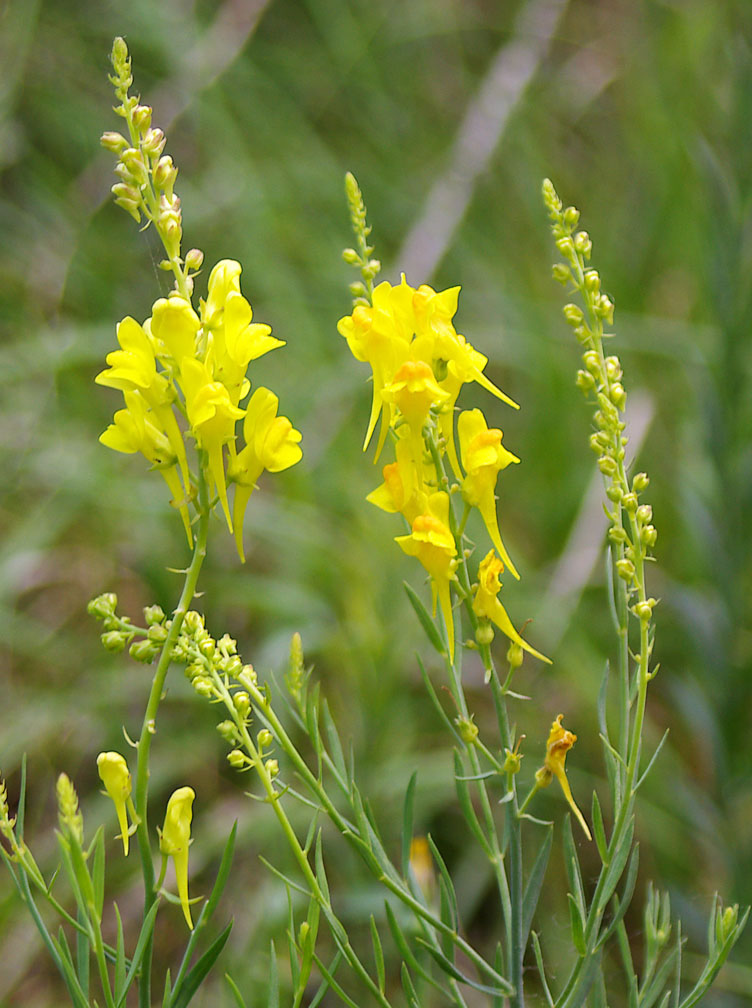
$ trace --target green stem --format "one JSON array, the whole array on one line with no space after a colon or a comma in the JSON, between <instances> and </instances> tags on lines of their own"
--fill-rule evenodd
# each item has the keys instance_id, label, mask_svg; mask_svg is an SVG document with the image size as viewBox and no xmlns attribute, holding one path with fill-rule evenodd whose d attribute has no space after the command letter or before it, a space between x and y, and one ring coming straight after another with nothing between
<instances>
[{"instance_id":1,"label":"green stem","mask_svg":"<svg viewBox=\"0 0 752 1008\"><path fill-rule=\"evenodd\" d=\"M149 761L152 737L156 731L156 716L163 693L166 676L172 660L172 652L188 609L195 595L198 578L206 553L209 517L206 486L203 477L199 474L198 489L198 505L199 519L192 560L185 574L185 579L178 605L173 614L171 625L161 651L147 704L137 749L137 767L135 785L135 805L139 821L136 830L144 885L144 918L158 897L158 891L154 884L154 870L148 822L148 795ZM153 938L149 937L143 957L139 987L139 1008L149 1008L151 1001L151 962Z\"/></svg>"}]
</instances>

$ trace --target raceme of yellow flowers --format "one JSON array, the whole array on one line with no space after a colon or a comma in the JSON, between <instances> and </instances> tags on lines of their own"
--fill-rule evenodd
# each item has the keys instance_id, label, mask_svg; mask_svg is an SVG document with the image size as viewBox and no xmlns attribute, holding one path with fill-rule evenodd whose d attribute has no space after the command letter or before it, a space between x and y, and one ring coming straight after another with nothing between
<instances>
[{"instance_id":1,"label":"raceme of yellow flowers","mask_svg":"<svg viewBox=\"0 0 752 1008\"><path fill-rule=\"evenodd\" d=\"M285 416L278 416L278 399L269 389L257 386L246 405L241 405L252 388L246 372L251 362L284 343L272 336L270 326L253 322L251 305L240 292L240 263L224 259L211 270L206 300L201 299L198 314L188 300L175 291L154 303L151 316L142 324L128 316L116 327L119 348L106 356L107 367L94 380L123 392L125 404L99 439L104 445L124 453L140 453L163 475L172 496L171 504L181 513L189 544L193 543L191 509L197 503L197 479L189 466L185 437L194 439L201 473L211 497L218 499L242 561L244 512L250 496L262 471L280 472L301 459L301 435ZM242 420L244 445L238 448L237 427ZM235 485L232 508L228 498L228 485Z\"/></svg>"},{"instance_id":2,"label":"raceme of yellow flowers","mask_svg":"<svg viewBox=\"0 0 752 1008\"><path fill-rule=\"evenodd\" d=\"M359 304L337 326L356 359L370 364L373 374L372 404L364 445L366 450L380 421L375 459L378 459L390 434L395 460L383 466L383 482L367 499L386 512L402 514L410 526L410 533L395 538L404 552L418 559L431 578L434 612L438 603L445 624L450 661L455 653L451 590L460 558L461 534L453 525L444 460L448 459L467 509L478 509L494 548L482 563L480 583L475 589L473 610L477 616L498 626L510 639L540 659L549 661L520 637L497 597L501 586L498 576L506 565L515 577L519 576L501 538L497 518L495 490L499 471L520 460L502 445L502 430L489 427L480 408L459 412L455 438L455 406L463 384L474 382L513 407L519 407L483 374L488 360L456 331L452 321L457 308L459 287L437 292L425 284L413 289L403 276L399 285L382 282L373 291L371 304Z\"/></svg>"}]
</instances>

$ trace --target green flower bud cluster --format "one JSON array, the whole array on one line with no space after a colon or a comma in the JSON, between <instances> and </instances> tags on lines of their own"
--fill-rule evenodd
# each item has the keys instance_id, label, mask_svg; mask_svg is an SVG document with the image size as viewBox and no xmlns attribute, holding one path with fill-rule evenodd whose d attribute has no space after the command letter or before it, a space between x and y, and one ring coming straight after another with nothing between
<instances>
[{"instance_id":1,"label":"green flower bud cluster","mask_svg":"<svg viewBox=\"0 0 752 1008\"><path fill-rule=\"evenodd\" d=\"M134 660L150 665L160 652L169 632L171 621L166 619L164 611L157 605L146 607L144 611L146 627L134 626L128 617L122 617L117 614L117 596L113 593L105 593L90 601L87 608L88 612L103 623L104 631L101 635L102 642L107 651L114 653L120 653L129 645L129 653Z\"/></svg>"},{"instance_id":2,"label":"green flower bud cluster","mask_svg":"<svg viewBox=\"0 0 752 1008\"><path fill-rule=\"evenodd\" d=\"M164 154L166 139L163 130L152 125L152 108L139 103L139 97L128 94L132 83L131 62L126 43L122 38L115 38L111 59L114 73L110 77L120 104L113 110L127 122L127 137L118 132L106 131L101 138L101 144L118 158L114 171L119 181L111 188L116 202L140 224L143 215L147 226L153 222L167 253L167 259L160 263L160 268L176 273L176 290L188 298L193 288L192 274L202 267L203 255L198 249L193 249L181 259L182 227L181 203L174 190L178 170L170 156Z\"/></svg>"},{"instance_id":3,"label":"green flower bud cluster","mask_svg":"<svg viewBox=\"0 0 752 1008\"><path fill-rule=\"evenodd\" d=\"M78 796L70 779L65 773L61 773L58 778L56 787L59 818L60 825L63 831L78 841L79 845L83 843L83 819L79 809Z\"/></svg>"},{"instance_id":4,"label":"green flower bud cluster","mask_svg":"<svg viewBox=\"0 0 752 1008\"><path fill-rule=\"evenodd\" d=\"M354 306L360 305L369 306L373 287L373 282L382 267L380 261L371 257L374 247L366 242L372 228L366 224L366 210L362 194L354 175L348 171L345 180L346 194L352 226L356 237L357 248L346 248L343 252L343 258L345 262L360 269L362 280L349 284Z\"/></svg>"},{"instance_id":5,"label":"green flower bud cluster","mask_svg":"<svg viewBox=\"0 0 752 1008\"><path fill-rule=\"evenodd\" d=\"M575 232L580 214L574 207L564 208L551 182L546 179L543 184L543 196L552 224L552 232L558 249L565 261L555 264L553 272L555 279L571 286L580 296L584 309L575 304L567 304L562 311L583 348L582 367L577 373L576 384L594 404L594 430L589 443L597 458L597 463L606 483L606 495L614 507L608 513L612 523L607 536L614 547L616 573L640 599L631 609L642 623L649 622L657 600L646 597L644 586L644 563L657 538L650 505L639 500L649 481L646 473L639 473L630 480L625 465L627 440L623 416L627 397L622 378L622 365L617 355L606 356L603 349L604 323L613 324L614 303L602 292L599 272L588 264L593 246L586 231Z\"/></svg>"}]
</instances>

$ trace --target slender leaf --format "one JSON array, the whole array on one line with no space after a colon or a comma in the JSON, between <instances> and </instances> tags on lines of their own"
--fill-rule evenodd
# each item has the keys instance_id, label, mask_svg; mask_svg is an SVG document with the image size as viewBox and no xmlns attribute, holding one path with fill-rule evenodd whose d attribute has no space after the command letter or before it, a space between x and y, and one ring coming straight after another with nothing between
<instances>
[{"instance_id":1,"label":"slender leaf","mask_svg":"<svg viewBox=\"0 0 752 1008\"><path fill-rule=\"evenodd\" d=\"M522 941L524 945L530 932L533 920L552 847L553 835L553 828L548 828L529 875L523 896L522 924L523 928Z\"/></svg>"},{"instance_id":2,"label":"slender leaf","mask_svg":"<svg viewBox=\"0 0 752 1008\"><path fill-rule=\"evenodd\" d=\"M584 924L583 919L577 899L569 891L567 895L569 903L570 919L570 926L574 946L579 956L583 958L586 954L586 947L584 933Z\"/></svg>"},{"instance_id":3,"label":"slender leaf","mask_svg":"<svg viewBox=\"0 0 752 1008\"><path fill-rule=\"evenodd\" d=\"M116 1008L121 1008L125 1003L127 993L139 969L148 942L153 931L156 917L159 907L159 903L157 899L153 904L144 918L130 966L120 996L116 1003Z\"/></svg>"},{"instance_id":4,"label":"slender leaf","mask_svg":"<svg viewBox=\"0 0 752 1008\"><path fill-rule=\"evenodd\" d=\"M119 910L117 903L113 902L117 928L114 979L114 996L116 1000L120 998L125 981L126 971L126 962L124 942L124 934L121 916Z\"/></svg>"},{"instance_id":5,"label":"slender leaf","mask_svg":"<svg viewBox=\"0 0 752 1008\"><path fill-rule=\"evenodd\" d=\"M88 936L84 931L76 931L76 965L77 975L84 995L88 1000L89 994L90 966L90 944ZM78 914L79 923L85 926L86 920L83 911L79 907Z\"/></svg>"},{"instance_id":6,"label":"slender leaf","mask_svg":"<svg viewBox=\"0 0 752 1008\"><path fill-rule=\"evenodd\" d=\"M165 984L163 997L162 1008L168 1008L171 996L172 996L171 972L168 967L165 976Z\"/></svg>"},{"instance_id":7,"label":"slender leaf","mask_svg":"<svg viewBox=\"0 0 752 1008\"><path fill-rule=\"evenodd\" d=\"M609 862L608 848L603 820L601 807L597 792L593 789L592 804L591 808L592 810L591 818L593 827L593 833L602 863L607 866Z\"/></svg>"},{"instance_id":8,"label":"slender leaf","mask_svg":"<svg viewBox=\"0 0 752 1008\"><path fill-rule=\"evenodd\" d=\"M496 977L499 986L493 987L480 983L462 973L439 949L433 946L421 936L416 936L416 942L426 949L445 973L455 979L483 993L494 996L501 994L511 994L514 988L504 977ZM489 966L488 971L492 972Z\"/></svg>"},{"instance_id":9,"label":"slender leaf","mask_svg":"<svg viewBox=\"0 0 752 1008\"><path fill-rule=\"evenodd\" d=\"M370 925L371 937L377 974L378 985L379 991L383 994L385 990L385 969L383 949L373 913L370 916Z\"/></svg>"},{"instance_id":10,"label":"slender leaf","mask_svg":"<svg viewBox=\"0 0 752 1008\"><path fill-rule=\"evenodd\" d=\"M596 948L601 947L610 936L624 916L631 902L637 878L639 861L639 843L636 843L632 850L624 887L612 920L598 941Z\"/></svg>"},{"instance_id":11,"label":"slender leaf","mask_svg":"<svg viewBox=\"0 0 752 1008\"><path fill-rule=\"evenodd\" d=\"M463 815L470 829L485 853L489 858L493 856L493 851L486 837L472 803L466 779L462 775L463 767L459 751L454 749L454 760L455 782L458 798Z\"/></svg>"},{"instance_id":12,"label":"slender leaf","mask_svg":"<svg viewBox=\"0 0 752 1008\"><path fill-rule=\"evenodd\" d=\"M575 899L581 917L584 918L586 912L584 892L580 868L571 827L571 817L568 812L565 817L562 831L565 868L571 893Z\"/></svg>"},{"instance_id":13,"label":"slender leaf","mask_svg":"<svg viewBox=\"0 0 752 1008\"><path fill-rule=\"evenodd\" d=\"M455 932L459 932L459 915L454 887L452 880L442 856L430 835L428 835L427 840L440 874L440 882L443 881L447 903L448 918L444 920Z\"/></svg>"},{"instance_id":14,"label":"slender leaf","mask_svg":"<svg viewBox=\"0 0 752 1008\"><path fill-rule=\"evenodd\" d=\"M243 998L239 989L233 979L232 979L228 973L224 974L224 978L235 1000L237 1008L248 1008Z\"/></svg>"},{"instance_id":15,"label":"slender leaf","mask_svg":"<svg viewBox=\"0 0 752 1008\"><path fill-rule=\"evenodd\" d=\"M360 1006L349 997L341 986L336 981L333 974L324 964L317 954L314 958L317 966L322 975L336 995L350 1008L360 1008Z\"/></svg>"},{"instance_id":16,"label":"slender leaf","mask_svg":"<svg viewBox=\"0 0 752 1008\"><path fill-rule=\"evenodd\" d=\"M669 733L669 729L666 729L662 737L642 774L633 789L633 793L639 789L651 770L664 745Z\"/></svg>"},{"instance_id":17,"label":"slender leaf","mask_svg":"<svg viewBox=\"0 0 752 1008\"><path fill-rule=\"evenodd\" d=\"M634 817L632 817L626 832L618 849L614 852L612 861L605 870L606 874L600 900L600 904L597 910L599 914L603 912L621 877L630 854L632 839L634 831Z\"/></svg>"},{"instance_id":18,"label":"slender leaf","mask_svg":"<svg viewBox=\"0 0 752 1008\"><path fill-rule=\"evenodd\" d=\"M343 751L340 739L326 700L324 700L321 709L323 725L328 739L332 761L343 786L345 786L348 779L348 775Z\"/></svg>"},{"instance_id":19,"label":"slender leaf","mask_svg":"<svg viewBox=\"0 0 752 1008\"><path fill-rule=\"evenodd\" d=\"M308 1008L316 1008L323 998L330 987L329 981L324 976L316 992L309 1002ZM329 974L334 975L342 957L342 953L338 951L329 969Z\"/></svg>"},{"instance_id":20,"label":"slender leaf","mask_svg":"<svg viewBox=\"0 0 752 1008\"><path fill-rule=\"evenodd\" d=\"M104 896L105 870L105 857L104 830L101 825L97 830L90 849L93 853L92 862L92 879L96 914L98 921L102 919Z\"/></svg>"},{"instance_id":21,"label":"slender leaf","mask_svg":"<svg viewBox=\"0 0 752 1008\"><path fill-rule=\"evenodd\" d=\"M57 939L51 936L51 940L57 953L59 968L67 987L75 1008L89 1008L88 998L82 989L78 979L70 950L64 933L61 926Z\"/></svg>"},{"instance_id":22,"label":"slender leaf","mask_svg":"<svg viewBox=\"0 0 752 1008\"><path fill-rule=\"evenodd\" d=\"M438 697L428 674L419 656L416 656L424 683L429 696L433 704L445 726L453 736L460 747L464 747L464 743L457 729L445 712Z\"/></svg>"},{"instance_id":23,"label":"slender leaf","mask_svg":"<svg viewBox=\"0 0 752 1008\"><path fill-rule=\"evenodd\" d=\"M269 992L268 993L267 1008L280 1008L279 984L279 980L276 951L273 940L270 944Z\"/></svg>"},{"instance_id":24,"label":"slender leaf","mask_svg":"<svg viewBox=\"0 0 752 1008\"><path fill-rule=\"evenodd\" d=\"M385 906L387 921L396 946L406 964L425 981L449 997L448 991L433 977L425 970L414 955L397 920L393 910L388 901L385 901Z\"/></svg>"},{"instance_id":25,"label":"slender leaf","mask_svg":"<svg viewBox=\"0 0 752 1008\"><path fill-rule=\"evenodd\" d=\"M401 979L403 988L409 1005L413 1008L421 1008L420 1001L418 997L407 967L404 961L401 966Z\"/></svg>"},{"instance_id":26,"label":"slender leaf","mask_svg":"<svg viewBox=\"0 0 752 1008\"><path fill-rule=\"evenodd\" d=\"M554 1001L550 991L546 977L542 953L538 936L536 932L532 932L532 940L535 958L544 995L549 1008L554 1008Z\"/></svg>"},{"instance_id":27,"label":"slender leaf","mask_svg":"<svg viewBox=\"0 0 752 1008\"><path fill-rule=\"evenodd\" d=\"M278 869L265 858L259 854L259 859L269 871L270 871L288 886L305 896L310 897L310 892L302 886L291 879Z\"/></svg>"},{"instance_id":28,"label":"slender leaf","mask_svg":"<svg viewBox=\"0 0 752 1008\"><path fill-rule=\"evenodd\" d=\"M407 582L402 582L408 597L408 598L429 641L439 655L445 655L446 651L445 645L433 620L420 599L412 588Z\"/></svg>"},{"instance_id":29,"label":"slender leaf","mask_svg":"<svg viewBox=\"0 0 752 1008\"><path fill-rule=\"evenodd\" d=\"M233 824L224 847L222 857L213 888L205 907L204 921L208 922L217 907L229 877L234 851L237 832L237 819Z\"/></svg>"},{"instance_id":30,"label":"slender leaf","mask_svg":"<svg viewBox=\"0 0 752 1008\"><path fill-rule=\"evenodd\" d=\"M417 771L413 771L406 790L403 808L401 845L401 860L403 876L406 880L409 876L410 856L410 850L413 837L413 823L414 801L417 777Z\"/></svg>"},{"instance_id":31,"label":"slender leaf","mask_svg":"<svg viewBox=\"0 0 752 1008\"><path fill-rule=\"evenodd\" d=\"M231 921L201 956L172 993L170 1003L170 1008L185 1008L189 1003L212 968L226 943L233 925Z\"/></svg>"}]
</instances>

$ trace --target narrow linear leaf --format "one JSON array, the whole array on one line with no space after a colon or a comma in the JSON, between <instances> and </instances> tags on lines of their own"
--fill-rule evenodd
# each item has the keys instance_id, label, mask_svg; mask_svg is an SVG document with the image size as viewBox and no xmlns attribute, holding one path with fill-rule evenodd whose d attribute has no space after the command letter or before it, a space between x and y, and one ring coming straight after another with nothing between
<instances>
[{"instance_id":1,"label":"narrow linear leaf","mask_svg":"<svg viewBox=\"0 0 752 1008\"><path fill-rule=\"evenodd\" d=\"M413 1008L421 1008L417 994L406 964L403 962L401 968L401 978L402 986L406 996L408 1004Z\"/></svg>"},{"instance_id":2,"label":"narrow linear leaf","mask_svg":"<svg viewBox=\"0 0 752 1008\"><path fill-rule=\"evenodd\" d=\"M408 597L408 598L429 641L439 655L444 655L446 651L444 643L434 622L420 599L412 588L407 582L402 582Z\"/></svg>"},{"instance_id":3,"label":"narrow linear leaf","mask_svg":"<svg viewBox=\"0 0 752 1008\"><path fill-rule=\"evenodd\" d=\"M330 896L328 884L323 861L322 836L321 830L319 830L316 839L314 850L314 855L316 878L327 903L330 903Z\"/></svg>"},{"instance_id":4,"label":"narrow linear leaf","mask_svg":"<svg viewBox=\"0 0 752 1008\"><path fill-rule=\"evenodd\" d=\"M331 715L327 701L324 700L321 707L323 724L327 737L332 760L338 776L342 785L346 784L348 777L344 754L339 736L333 719Z\"/></svg>"},{"instance_id":5,"label":"narrow linear leaf","mask_svg":"<svg viewBox=\"0 0 752 1008\"><path fill-rule=\"evenodd\" d=\"M329 981L324 977L314 995L308 1004L308 1008L315 1008L319 1005L326 993L329 989L330 985ZM329 968L329 972L332 976L335 974L342 957L342 953L338 951Z\"/></svg>"},{"instance_id":6,"label":"narrow linear leaf","mask_svg":"<svg viewBox=\"0 0 752 1008\"><path fill-rule=\"evenodd\" d=\"M93 850L92 867L92 879L97 919L102 919L104 897L105 863L104 829L101 825L97 830L91 846Z\"/></svg>"},{"instance_id":7,"label":"narrow linear leaf","mask_svg":"<svg viewBox=\"0 0 752 1008\"><path fill-rule=\"evenodd\" d=\"M130 966L119 998L116 1004L116 1008L121 1008L125 1003L127 993L139 970L147 943L153 931L156 917L159 907L158 899L153 904L149 911L144 918Z\"/></svg>"},{"instance_id":8,"label":"narrow linear leaf","mask_svg":"<svg viewBox=\"0 0 752 1008\"><path fill-rule=\"evenodd\" d=\"M581 918L585 917L585 899L581 873L573 836L571 824L571 817L568 812L565 817L562 831L563 837L563 848L566 873L571 893L575 899Z\"/></svg>"},{"instance_id":9,"label":"narrow linear leaf","mask_svg":"<svg viewBox=\"0 0 752 1008\"><path fill-rule=\"evenodd\" d=\"M123 927L121 917L117 903L113 901L113 906L115 914L117 930L116 939L116 948L114 978L114 995L116 999L120 998L125 981L126 971L126 964Z\"/></svg>"},{"instance_id":10,"label":"narrow linear leaf","mask_svg":"<svg viewBox=\"0 0 752 1008\"><path fill-rule=\"evenodd\" d=\"M448 904L447 908L449 913L448 919L444 921L457 933L459 930L459 914L457 904L456 895L453 883L443 858L432 838L429 833L427 838L430 849L437 866L440 873L440 882L444 882L445 893Z\"/></svg>"},{"instance_id":11,"label":"narrow linear leaf","mask_svg":"<svg viewBox=\"0 0 752 1008\"><path fill-rule=\"evenodd\" d=\"M171 972L169 968L166 970L165 981L165 985L162 1006L162 1008L168 1008L170 999L172 995Z\"/></svg>"},{"instance_id":12,"label":"narrow linear leaf","mask_svg":"<svg viewBox=\"0 0 752 1008\"><path fill-rule=\"evenodd\" d=\"M497 977L498 987L492 987L478 982L466 976L437 948L433 946L421 936L417 936L415 940L419 944L424 947L445 973L457 980L483 993L494 996L513 993L514 987L502 977Z\"/></svg>"},{"instance_id":13,"label":"narrow linear leaf","mask_svg":"<svg viewBox=\"0 0 752 1008\"><path fill-rule=\"evenodd\" d=\"M463 767L459 750L454 749L454 760L455 782L458 799L463 815L471 831L488 858L492 857L493 852L484 832L474 808L466 779L462 775Z\"/></svg>"},{"instance_id":14,"label":"narrow linear leaf","mask_svg":"<svg viewBox=\"0 0 752 1008\"><path fill-rule=\"evenodd\" d=\"M570 919L570 926L574 946L579 956L583 958L586 954L586 947L584 935L584 925L577 899L569 891L567 895L569 903Z\"/></svg>"},{"instance_id":15,"label":"narrow linear leaf","mask_svg":"<svg viewBox=\"0 0 752 1008\"><path fill-rule=\"evenodd\" d=\"M406 791L403 806L401 845L401 861L403 877L407 879L409 874L410 856L410 850L413 837L413 821L415 792L417 779L417 771L414 771L410 778Z\"/></svg>"},{"instance_id":16,"label":"narrow linear leaf","mask_svg":"<svg viewBox=\"0 0 752 1008\"><path fill-rule=\"evenodd\" d=\"M305 896L310 898L311 893L302 886L291 879L278 869L260 854L259 859L265 867L288 886Z\"/></svg>"},{"instance_id":17,"label":"narrow linear leaf","mask_svg":"<svg viewBox=\"0 0 752 1008\"><path fill-rule=\"evenodd\" d=\"M632 850L623 892L620 898L612 920L598 941L596 948L601 947L611 935L624 916L631 902L637 878L639 861L639 843L636 843Z\"/></svg>"},{"instance_id":18,"label":"narrow linear leaf","mask_svg":"<svg viewBox=\"0 0 752 1008\"><path fill-rule=\"evenodd\" d=\"M449 993L440 983L425 970L414 955L397 920L393 910L388 901L385 901L385 908L388 925L393 938L402 958L407 965L425 981L448 997Z\"/></svg>"},{"instance_id":19,"label":"narrow linear leaf","mask_svg":"<svg viewBox=\"0 0 752 1008\"><path fill-rule=\"evenodd\" d=\"M675 943L676 953L676 962L673 986L673 991L672 1008L678 1008L681 994L681 978L683 938L681 932L681 921L677 921L677 931Z\"/></svg>"},{"instance_id":20,"label":"narrow linear leaf","mask_svg":"<svg viewBox=\"0 0 752 1008\"><path fill-rule=\"evenodd\" d=\"M62 927L61 927L57 938L50 936L58 957L59 968L75 1008L89 1008L89 1002L81 987L77 977L71 954Z\"/></svg>"},{"instance_id":21,"label":"narrow linear leaf","mask_svg":"<svg viewBox=\"0 0 752 1008\"><path fill-rule=\"evenodd\" d=\"M222 857L213 888L205 907L205 914L204 919L208 922L216 909L229 877L234 851L237 832L237 819L233 824L224 847Z\"/></svg>"},{"instance_id":22,"label":"narrow linear leaf","mask_svg":"<svg viewBox=\"0 0 752 1008\"><path fill-rule=\"evenodd\" d=\"M84 931L76 931L76 970L83 994L88 1000L89 994L89 987L90 973L89 969L90 959L90 944L88 936ZM79 907L78 916L78 922L85 927L86 921L82 910Z\"/></svg>"},{"instance_id":23,"label":"narrow linear leaf","mask_svg":"<svg viewBox=\"0 0 752 1008\"><path fill-rule=\"evenodd\" d=\"M280 1008L279 984L279 980L276 951L273 940L270 944L269 992L268 993L267 1008Z\"/></svg>"},{"instance_id":24,"label":"narrow linear leaf","mask_svg":"<svg viewBox=\"0 0 752 1008\"><path fill-rule=\"evenodd\" d=\"M532 932L532 938L533 948L541 984L546 1001L550 1008L554 1008L554 1001L550 991L545 973L543 958L538 935L536 932Z\"/></svg>"},{"instance_id":25,"label":"narrow linear leaf","mask_svg":"<svg viewBox=\"0 0 752 1008\"><path fill-rule=\"evenodd\" d=\"M170 1008L185 1008L189 1003L212 968L226 943L234 923L231 921L201 956L172 994L170 1002Z\"/></svg>"},{"instance_id":26,"label":"narrow linear leaf","mask_svg":"<svg viewBox=\"0 0 752 1008\"><path fill-rule=\"evenodd\" d=\"M665 990L668 978L674 968L677 951L675 945L670 950L657 970L646 990L640 992L640 1008L651 1008L661 995L664 1000L661 1008L665 1008L665 1001L670 992Z\"/></svg>"},{"instance_id":27,"label":"narrow linear leaf","mask_svg":"<svg viewBox=\"0 0 752 1008\"><path fill-rule=\"evenodd\" d=\"M634 832L634 817L632 816L625 834L620 845L613 855L613 859L605 870L606 874L598 908L598 914L602 913L611 897L625 868L631 849L632 840Z\"/></svg>"},{"instance_id":28,"label":"narrow linear leaf","mask_svg":"<svg viewBox=\"0 0 752 1008\"><path fill-rule=\"evenodd\" d=\"M438 697L420 656L416 657L427 692L440 718L446 727L455 739L458 746L464 748L465 744L455 726L445 712Z\"/></svg>"},{"instance_id":29,"label":"narrow linear leaf","mask_svg":"<svg viewBox=\"0 0 752 1008\"><path fill-rule=\"evenodd\" d=\"M243 998L239 989L234 981L229 974L225 973L224 978L235 1000L237 1008L248 1008Z\"/></svg>"},{"instance_id":30,"label":"narrow linear leaf","mask_svg":"<svg viewBox=\"0 0 752 1008\"><path fill-rule=\"evenodd\" d=\"M319 956L315 955L314 959L319 970L329 986L345 1005L349 1008L359 1008L358 1004L354 1002L335 979L333 974L324 964Z\"/></svg>"},{"instance_id":31,"label":"narrow linear leaf","mask_svg":"<svg viewBox=\"0 0 752 1008\"><path fill-rule=\"evenodd\" d=\"M377 979L379 991L384 995L385 987L385 967L383 950L375 919L372 913L370 916L370 924L371 936L377 975Z\"/></svg>"},{"instance_id":32,"label":"narrow linear leaf","mask_svg":"<svg viewBox=\"0 0 752 1008\"><path fill-rule=\"evenodd\" d=\"M669 733L669 729L666 729L646 767L636 784L634 785L633 792L636 793L639 789L650 772L664 745Z\"/></svg>"},{"instance_id":33,"label":"narrow linear leaf","mask_svg":"<svg viewBox=\"0 0 752 1008\"><path fill-rule=\"evenodd\" d=\"M608 849L600 802L596 791L593 790L592 804L591 809L591 819L593 827L593 833L602 863L607 866L609 862Z\"/></svg>"},{"instance_id":34,"label":"narrow linear leaf","mask_svg":"<svg viewBox=\"0 0 752 1008\"><path fill-rule=\"evenodd\" d=\"M522 921L523 925L522 940L524 945L530 932L552 847L553 837L553 828L548 828L529 875L523 896Z\"/></svg>"}]
</instances>

